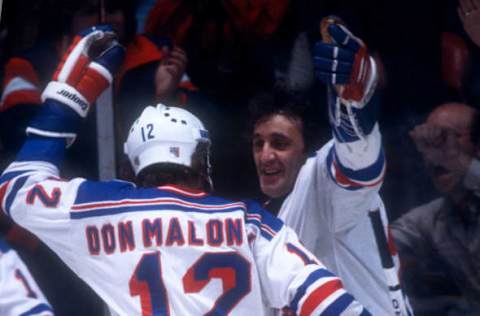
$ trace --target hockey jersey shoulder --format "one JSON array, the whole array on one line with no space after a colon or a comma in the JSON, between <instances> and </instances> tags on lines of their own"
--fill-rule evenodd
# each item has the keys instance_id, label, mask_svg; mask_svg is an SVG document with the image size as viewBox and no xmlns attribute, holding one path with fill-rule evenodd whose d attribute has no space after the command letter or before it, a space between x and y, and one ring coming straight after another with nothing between
<instances>
[{"instance_id":1,"label":"hockey jersey shoulder","mask_svg":"<svg viewBox=\"0 0 480 316\"><path fill-rule=\"evenodd\" d=\"M133 212L151 210L177 210L181 211L202 213L223 212L234 212L246 209L245 203L226 200L222 198L211 196L204 192L194 191L189 190L175 186L170 186L147 188L138 188L132 183L116 181L104 182L86 181L80 185L75 203L72 207L72 218L75 219L86 217L109 215L128 212Z\"/></svg>"},{"instance_id":2,"label":"hockey jersey shoulder","mask_svg":"<svg viewBox=\"0 0 480 316\"><path fill-rule=\"evenodd\" d=\"M281 230L284 225L282 221L274 216L266 210L261 207L258 203L252 200L244 200L246 207L246 223L252 225L258 229L263 237L270 240Z\"/></svg>"}]
</instances>

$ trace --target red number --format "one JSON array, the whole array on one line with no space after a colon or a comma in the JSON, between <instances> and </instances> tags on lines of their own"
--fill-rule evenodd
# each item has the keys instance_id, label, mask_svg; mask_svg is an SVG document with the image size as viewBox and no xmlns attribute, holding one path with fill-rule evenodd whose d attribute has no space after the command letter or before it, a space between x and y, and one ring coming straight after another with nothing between
<instances>
[{"instance_id":1,"label":"red number","mask_svg":"<svg viewBox=\"0 0 480 316\"><path fill-rule=\"evenodd\" d=\"M29 204L34 204L36 198L40 198L39 199L45 207L52 208L56 208L60 200L61 194L61 190L57 187L52 190L51 194L48 194L43 186L39 184L37 184L29 191L26 198L26 202Z\"/></svg>"},{"instance_id":2,"label":"red number","mask_svg":"<svg viewBox=\"0 0 480 316\"><path fill-rule=\"evenodd\" d=\"M20 281L23 285L25 288L27 293L27 297L33 298L37 298L37 295L31 288L22 272L18 269L15 270L15 275L16 279Z\"/></svg>"},{"instance_id":3,"label":"red number","mask_svg":"<svg viewBox=\"0 0 480 316\"><path fill-rule=\"evenodd\" d=\"M212 308L204 315L228 315L229 313L251 289L251 268L249 262L236 252L226 252L224 253L209 253L205 254L192 265L184 276L183 281L184 291L187 293L196 293L201 292L206 285L213 279L218 278L222 280L223 288L223 292L216 300ZM138 264L133 275L130 280L130 294L133 296L140 296L141 307L143 316L158 316L169 315L168 299L164 284L161 275L161 271L160 254L158 252L144 255Z\"/></svg>"},{"instance_id":4,"label":"red number","mask_svg":"<svg viewBox=\"0 0 480 316\"><path fill-rule=\"evenodd\" d=\"M130 280L129 285L131 296L140 296L142 315L147 316L158 316L169 315L168 302L166 291L161 276L161 272L160 253L158 252L143 255L136 268L133 275Z\"/></svg>"}]
</instances>

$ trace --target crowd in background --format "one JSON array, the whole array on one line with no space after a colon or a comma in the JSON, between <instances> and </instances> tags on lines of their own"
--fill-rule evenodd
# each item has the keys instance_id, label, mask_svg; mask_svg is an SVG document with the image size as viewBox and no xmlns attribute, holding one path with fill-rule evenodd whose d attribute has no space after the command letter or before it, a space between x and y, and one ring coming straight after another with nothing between
<instances>
[{"instance_id":1,"label":"crowd in background","mask_svg":"<svg viewBox=\"0 0 480 316\"><path fill-rule=\"evenodd\" d=\"M320 37L319 24L322 17L333 14L342 17L352 31L366 42L380 68L379 90L381 107L379 120L387 162L386 176L381 192L406 273L404 284L417 315L476 315L479 311L480 291L480 274L476 230L478 226L477 192L480 174L475 167L479 143L478 116L477 111L480 100L480 4L477 0L405 1L302 0L230 1L118 0L114 1L4 0L0 25L0 73L3 91L0 106L0 162L5 167L23 140L25 126L41 103L41 92L50 79L68 40L81 29L102 21L114 25L127 52L126 59L114 86L116 173L119 178L131 181L132 173L123 154L123 144L133 119L139 115L145 105L160 103L182 106L199 116L211 128L213 179L216 192L225 196L265 199L258 185L248 137L247 106L249 99L256 94L280 85L304 94L316 107L319 143L330 138L324 86L315 79L311 53L312 45ZM77 278L37 239L5 219L0 219L0 234L20 252L58 315L101 315L103 310L98 298ZM67 157L66 178L70 170L83 177L98 178L96 116L91 114L82 128L81 135ZM429 121L446 125L453 134L422 129L421 125ZM451 167L456 172L451 183L440 178L450 176L447 164L461 156L468 162L460 168L461 162ZM17 77L23 78L23 90L7 85ZM442 196L420 214L418 210L408 211ZM448 112L443 119L438 119L438 105L446 105ZM17 100L16 93L29 100L28 107ZM467 145L452 138L463 136L469 137ZM445 189L451 184L456 190ZM431 147L439 148L433 154Z\"/></svg>"}]
</instances>

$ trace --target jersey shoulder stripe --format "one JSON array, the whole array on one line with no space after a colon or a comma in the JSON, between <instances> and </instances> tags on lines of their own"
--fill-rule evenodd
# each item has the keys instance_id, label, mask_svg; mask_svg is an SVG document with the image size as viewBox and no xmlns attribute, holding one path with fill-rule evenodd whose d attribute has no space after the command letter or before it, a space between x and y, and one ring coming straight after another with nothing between
<instances>
[{"instance_id":1,"label":"jersey shoulder stripe","mask_svg":"<svg viewBox=\"0 0 480 316\"><path fill-rule=\"evenodd\" d=\"M89 217L93 217L110 215L129 212L139 212L152 210L165 211L170 211L175 210L187 212L206 213L213 213L217 212L222 213L228 212L245 211L245 206L241 203L235 203L223 205L211 205L188 203L179 199L169 198L157 198L159 199L136 200L124 200L112 202L97 203L86 205L74 205L70 214L72 219L79 219Z\"/></svg>"},{"instance_id":2,"label":"jersey shoulder stripe","mask_svg":"<svg viewBox=\"0 0 480 316\"><path fill-rule=\"evenodd\" d=\"M16 177L26 173L32 172L34 170L28 170L29 169L25 170L13 171L5 173L0 177L0 184L2 184Z\"/></svg>"},{"instance_id":3,"label":"jersey shoulder stripe","mask_svg":"<svg viewBox=\"0 0 480 316\"><path fill-rule=\"evenodd\" d=\"M9 216L10 216L10 209L14 201L19 190L23 187L29 176L23 176L13 180L14 182L9 191L7 190L8 191L4 197L5 202L1 201L1 206L2 204L4 208L4 212Z\"/></svg>"},{"instance_id":4,"label":"jersey shoulder stripe","mask_svg":"<svg viewBox=\"0 0 480 316\"><path fill-rule=\"evenodd\" d=\"M147 200L159 198L180 198L185 201L195 203L199 203L207 205L220 205L229 204L233 201L211 196L204 192L198 192L188 191L172 185L155 188L137 188L133 183L124 181L115 180L106 182L92 181L85 181L79 186L75 204L80 205L99 202L105 202L105 197L108 196L111 202L128 199L135 200Z\"/></svg>"},{"instance_id":5,"label":"jersey shoulder stripe","mask_svg":"<svg viewBox=\"0 0 480 316\"><path fill-rule=\"evenodd\" d=\"M205 192L201 191L196 191L191 189L187 190L176 186L170 185L167 185L163 186L157 188L159 189L174 192L186 197L199 198L205 197L209 195Z\"/></svg>"},{"instance_id":6,"label":"jersey shoulder stripe","mask_svg":"<svg viewBox=\"0 0 480 316\"><path fill-rule=\"evenodd\" d=\"M80 185L79 193L70 213L72 219L101 216L130 212L137 212L153 210L175 210L187 212L209 213L216 212L228 212L245 211L246 207L243 202L233 202L218 198L207 196L204 194L198 197L194 194L192 198L185 197L185 192L179 192L176 190L157 188L136 188L131 185L126 186L120 183L102 183L87 181ZM101 200L99 194L100 190L103 196L109 196L110 200ZM119 185L124 186L121 190L117 190Z\"/></svg>"},{"instance_id":7,"label":"jersey shoulder stripe","mask_svg":"<svg viewBox=\"0 0 480 316\"><path fill-rule=\"evenodd\" d=\"M246 199L245 203L247 207L246 220L247 223L252 224L259 228L262 236L268 240L270 240L280 231L284 224L281 220L275 217L267 211L262 208L259 204L253 201L247 200Z\"/></svg>"}]
</instances>

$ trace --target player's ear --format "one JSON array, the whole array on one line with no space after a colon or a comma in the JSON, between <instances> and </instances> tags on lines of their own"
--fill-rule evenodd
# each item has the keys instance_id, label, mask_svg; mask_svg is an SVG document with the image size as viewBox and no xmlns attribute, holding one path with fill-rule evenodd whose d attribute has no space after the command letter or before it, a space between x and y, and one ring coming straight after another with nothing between
<instances>
[{"instance_id":1,"label":"player's ear","mask_svg":"<svg viewBox=\"0 0 480 316\"><path fill-rule=\"evenodd\" d=\"M209 159L210 154L209 151L210 144L207 142L199 142L196 147L195 151L192 155L192 168L199 178L200 186L204 190L208 192L213 191L213 184L211 178L211 167Z\"/></svg>"}]
</instances>

